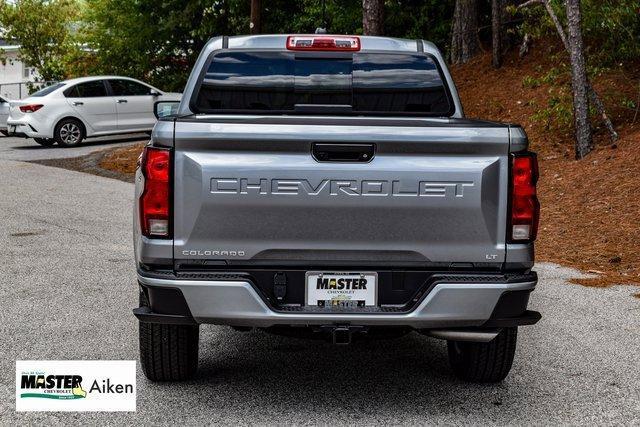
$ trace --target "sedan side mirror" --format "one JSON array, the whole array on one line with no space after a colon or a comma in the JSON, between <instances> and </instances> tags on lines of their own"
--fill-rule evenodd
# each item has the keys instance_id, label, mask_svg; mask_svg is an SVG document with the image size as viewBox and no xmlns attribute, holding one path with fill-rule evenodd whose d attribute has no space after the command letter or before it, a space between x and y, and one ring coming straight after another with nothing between
<instances>
[{"instance_id":1,"label":"sedan side mirror","mask_svg":"<svg viewBox=\"0 0 640 427\"><path fill-rule=\"evenodd\" d=\"M158 101L154 103L154 114L157 119L167 118L168 117L177 115L178 107L180 103L179 101Z\"/></svg>"},{"instance_id":2,"label":"sedan side mirror","mask_svg":"<svg viewBox=\"0 0 640 427\"><path fill-rule=\"evenodd\" d=\"M154 89L151 89L149 93L152 96L157 97L161 95L162 94L158 91Z\"/></svg>"}]
</instances>

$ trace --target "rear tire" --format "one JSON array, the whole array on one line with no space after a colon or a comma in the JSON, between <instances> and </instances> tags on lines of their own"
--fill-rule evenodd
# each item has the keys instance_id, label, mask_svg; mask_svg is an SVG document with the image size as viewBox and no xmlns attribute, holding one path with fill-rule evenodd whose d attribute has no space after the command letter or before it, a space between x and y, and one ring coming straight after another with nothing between
<instances>
[{"instance_id":1,"label":"rear tire","mask_svg":"<svg viewBox=\"0 0 640 427\"><path fill-rule=\"evenodd\" d=\"M143 372L150 381L179 381L191 378L196 374L198 362L199 326L157 324L139 322L139 335L140 359ZM149 306L146 296L141 291L140 296L140 306Z\"/></svg>"},{"instance_id":2,"label":"rear tire","mask_svg":"<svg viewBox=\"0 0 640 427\"><path fill-rule=\"evenodd\" d=\"M511 368L515 353L517 337L517 327L504 328L494 340L486 343L474 342L464 342L448 341L448 349L450 364L456 376L465 381L483 383L494 383L502 381L508 374Z\"/></svg>"},{"instance_id":3,"label":"rear tire","mask_svg":"<svg viewBox=\"0 0 640 427\"><path fill-rule=\"evenodd\" d=\"M54 131L54 136L55 140L60 146L65 147L77 146L85 139L85 130L83 125L78 119L64 119L57 124Z\"/></svg>"},{"instance_id":4,"label":"rear tire","mask_svg":"<svg viewBox=\"0 0 640 427\"><path fill-rule=\"evenodd\" d=\"M52 146L57 142L53 139L45 138L34 138L34 141L40 145L43 146L48 147Z\"/></svg>"}]
</instances>

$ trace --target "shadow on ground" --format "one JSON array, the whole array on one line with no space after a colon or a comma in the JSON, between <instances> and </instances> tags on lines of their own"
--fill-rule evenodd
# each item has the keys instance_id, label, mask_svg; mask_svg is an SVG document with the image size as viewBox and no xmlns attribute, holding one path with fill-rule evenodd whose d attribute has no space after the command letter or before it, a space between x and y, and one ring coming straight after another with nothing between
<instances>
[{"instance_id":1,"label":"shadow on ground","mask_svg":"<svg viewBox=\"0 0 640 427\"><path fill-rule=\"evenodd\" d=\"M140 141L142 138L138 136L136 137L113 138L107 139L101 138L84 140L84 142L76 147L104 146L123 143ZM68 147L63 147L56 144L48 147L43 146L30 139L24 139L24 145L18 145L11 148L18 150L42 150L65 149Z\"/></svg>"},{"instance_id":2,"label":"shadow on ground","mask_svg":"<svg viewBox=\"0 0 640 427\"><path fill-rule=\"evenodd\" d=\"M200 363L198 379L180 384L152 383L142 380L152 390L169 394L189 395L188 404L192 409L221 406L227 411L251 414L258 408L270 408L269 418L279 411L289 414L320 414L326 411L327 421L369 419L376 414L396 414L413 418L430 406L456 407L470 387L456 379L449 368L445 342L412 333L401 338L361 340L347 346L334 345L321 340L302 339L272 335L262 331L239 332L223 327L209 327L201 330ZM488 393L484 405L498 405L492 391L502 386L470 386L483 389ZM138 406L144 411L145 406L143 402ZM142 397L154 393L143 392ZM219 401L222 394L226 402Z\"/></svg>"},{"instance_id":3,"label":"shadow on ground","mask_svg":"<svg viewBox=\"0 0 640 427\"><path fill-rule=\"evenodd\" d=\"M31 162L47 166L57 167L70 170L87 173L128 182L133 182L133 176L117 171L105 169L101 167L101 160L113 150L108 148L99 150L75 157L42 159L36 160L31 160ZM113 139L102 141L82 143L79 147L113 145L132 142L140 142L144 140L139 137L129 137L125 138ZM54 146L52 147L41 147L43 146L30 147L23 146L14 148L25 150L40 149L55 149L66 150L66 148Z\"/></svg>"}]
</instances>

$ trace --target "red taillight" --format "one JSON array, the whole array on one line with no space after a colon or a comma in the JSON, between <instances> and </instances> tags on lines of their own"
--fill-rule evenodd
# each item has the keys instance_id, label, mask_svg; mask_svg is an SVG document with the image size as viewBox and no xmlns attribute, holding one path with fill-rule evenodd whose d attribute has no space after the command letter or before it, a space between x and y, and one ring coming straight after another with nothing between
<instances>
[{"instance_id":1,"label":"red taillight","mask_svg":"<svg viewBox=\"0 0 640 427\"><path fill-rule=\"evenodd\" d=\"M35 112L42 108L44 106L41 104L31 104L27 105L21 106L19 108L21 112L26 113L30 113Z\"/></svg>"},{"instance_id":2,"label":"red taillight","mask_svg":"<svg viewBox=\"0 0 640 427\"><path fill-rule=\"evenodd\" d=\"M311 35L307 36L288 36L286 44L287 49L292 50L311 50L334 51L359 51L361 47L359 37L351 36L338 36L328 35L314 36Z\"/></svg>"},{"instance_id":3,"label":"red taillight","mask_svg":"<svg viewBox=\"0 0 640 427\"><path fill-rule=\"evenodd\" d=\"M509 235L509 240L513 242L529 242L535 240L539 221L539 203L536 194L536 185L538 178L538 167L537 158L534 153L525 153L512 155L511 176L511 191L510 222L508 231Z\"/></svg>"},{"instance_id":4,"label":"red taillight","mask_svg":"<svg viewBox=\"0 0 640 427\"><path fill-rule=\"evenodd\" d=\"M150 147L145 147L141 158L141 162L140 166L145 179L144 184L144 189L139 201L140 209L140 221L142 234L151 238L170 238L170 219L171 197L170 175L171 167L171 155L170 150Z\"/></svg>"}]
</instances>

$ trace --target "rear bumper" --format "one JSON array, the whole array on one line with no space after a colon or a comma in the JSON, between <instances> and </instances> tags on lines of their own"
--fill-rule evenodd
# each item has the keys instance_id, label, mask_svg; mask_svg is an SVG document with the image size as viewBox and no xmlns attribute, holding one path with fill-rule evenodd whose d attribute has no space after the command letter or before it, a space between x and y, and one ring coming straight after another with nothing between
<instances>
[{"instance_id":1,"label":"rear bumper","mask_svg":"<svg viewBox=\"0 0 640 427\"><path fill-rule=\"evenodd\" d=\"M419 329L456 328L483 328L514 326L536 323L541 317L538 313L525 310L529 292L537 285L537 277L534 273L518 276L519 280L509 280L492 283L482 280L475 281L477 275L451 275L436 283L409 312L398 312L379 310L372 310L368 312L341 312L300 308L284 311L270 306L249 281L201 280L149 277L139 274L138 279L142 286L150 289L177 290L183 298L175 304L184 308L173 310L167 306L166 297L161 308L151 300L151 307L135 309L134 313L139 320L152 323L197 324L203 323L255 327L285 326L299 325L304 326L346 324L368 326L404 326ZM525 293L524 308L514 313L509 306L513 300L511 296Z\"/></svg>"},{"instance_id":2,"label":"rear bumper","mask_svg":"<svg viewBox=\"0 0 640 427\"><path fill-rule=\"evenodd\" d=\"M36 124L31 124L31 120L24 119L9 119L7 123L7 132L8 136L30 138L51 138L52 134L48 133L46 128L47 127L40 123Z\"/></svg>"},{"instance_id":3,"label":"rear bumper","mask_svg":"<svg viewBox=\"0 0 640 427\"><path fill-rule=\"evenodd\" d=\"M22 130L22 126L19 126L14 128L12 127L10 131L7 127L2 133L6 136L20 138L29 138L29 136L23 131Z\"/></svg>"}]
</instances>

